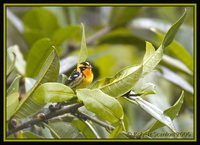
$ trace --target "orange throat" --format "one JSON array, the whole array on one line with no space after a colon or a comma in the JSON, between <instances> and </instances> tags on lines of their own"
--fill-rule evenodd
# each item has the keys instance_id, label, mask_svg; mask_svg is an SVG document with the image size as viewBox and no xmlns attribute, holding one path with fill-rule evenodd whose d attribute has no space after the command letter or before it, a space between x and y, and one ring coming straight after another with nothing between
<instances>
[{"instance_id":1,"label":"orange throat","mask_svg":"<svg viewBox=\"0 0 200 145\"><path fill-rule=\"evenodd\" d=\"M83 72L86 78L85 78L87 83L90 84L93 80L93 74L91 69L85 69L84 72Z\"/></svg>"}]
</instances>

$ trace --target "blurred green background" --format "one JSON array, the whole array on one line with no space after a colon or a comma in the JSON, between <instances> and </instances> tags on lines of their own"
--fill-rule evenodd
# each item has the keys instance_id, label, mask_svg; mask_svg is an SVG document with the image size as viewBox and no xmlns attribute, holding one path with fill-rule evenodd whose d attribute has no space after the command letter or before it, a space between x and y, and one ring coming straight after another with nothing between
<instances>
[{"instance_id":1,"label":"blurred green background","mask_svg":"<svg viewBox=\"0 0 200 145\"><path fill-rule=\"evenodd\" d=\"M85 31L89 55L88 59L94 67L94 72L95 80L106 77L112 76L123 68L127 66L141 63L145 52L145 40L150 42L157 48L161 44L162 38L169 28L179 18L186 7L187 14L185 19L175 38L175 41L165 50L163 59L156 70L146 76L139 81L136 87L136 91L142 87L144 83L153 83L156 87L156 94L147 96L144 98L161 109L164 110L174 104L180 95L181 91L185 89L185 99L183 105L179 114L174 121L175 126L178 131L185 131L193 133L194 120L193 111L194 107L193 76L194 35L193 31L194 19L194 8L191 6L187 7L179 6L166 6L141 6L123 7L101 6L38 6L26 6L22 7L16 6L8 6L6 9L7 16L6 29L6 34L7 48L14 45L18 45L24 60L26 62L29 56L29 53L34 43L40 39L46 37L51 39L55 46L57 46L60 59L60 74L64 73L69 75L77 62L77 58L80 46L81 38L81 32L80 23L85 24ZM154 119L140 108L122 100L120 100L124 108L125 116L128 123L128 130L132 132L146 130ZM25 77L31 77L16 69L7 80L8 87L18 73ZM169 131L168 127L163 127L158 131ZM102 136L107 134L102 130ZM39 49L35 54L40 53Z\"/></svg>"}]
</instances>

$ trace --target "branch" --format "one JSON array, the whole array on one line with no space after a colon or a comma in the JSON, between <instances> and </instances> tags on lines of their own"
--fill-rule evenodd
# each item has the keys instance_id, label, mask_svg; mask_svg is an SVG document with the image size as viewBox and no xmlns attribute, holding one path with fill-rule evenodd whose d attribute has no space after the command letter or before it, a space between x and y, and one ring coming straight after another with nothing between
<instances>
[{"instance_id":1,"label":"branch","mask_svg":"<svg viewBox=\"0 0 200 145\"><path fill-rule=\"evenodd\" d=\"M78 111L77 110L74 114L73 112L73 115L80 119L87 120L87 119L92 121L93 122L105 128L106 129L113 130L116 128L114 127L113 126L106 123L90 116L82 112ZM126 137L131 138L139 138L133 135L133 134L128 132L122 131L122 132Z\"/></svg>"},{"instance_id":2,"label":"branch","mask_svg":"<svg viewBox=\"0 0 200 145\"><path fill-rule=\"evenodd\" d=\"M41 122L46 121L54 117L56 117L60 115L64 115L63 114L71 112L77 109L82 106L84 105L81 103L75 103L75 104L68 106L65 108L58 110L53 111L55 112L51 112L45 115L44 114L44 119L38 118L33 118L33 119L23 123L20 125L15 127L14 129L8 130L6 136L8 136L18 131L32 126Z\"/></svg>"}]
</instances>

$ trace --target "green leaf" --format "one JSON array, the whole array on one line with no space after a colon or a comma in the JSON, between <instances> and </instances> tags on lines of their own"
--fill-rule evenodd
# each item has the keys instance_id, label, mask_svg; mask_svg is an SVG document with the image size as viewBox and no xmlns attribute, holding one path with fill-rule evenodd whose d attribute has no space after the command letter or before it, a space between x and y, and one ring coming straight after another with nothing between
<instances>
[{"instance_id":1,"label":"green leaf","mask_svg":"<svg viewBox=\"0 0 200 145\"><path fill-rule=\"evenodd\" d=\"M129 91L133 88L135 84L139 79L142 73L142 65L138 65L140 66L134 66L128 67L124 69L117 73L114 77L108 78L106 78L102 80L96 82L92 87L93 88L97 88L97 86L100 90L109 95L115 97L121 96Z\"/></svg>"},{"instance_id":2,"label":"green leaf","mask_svg":"<svg viewBox=\"0 0 200 145\"><path fill-rule=\"evenodd\" d=\"M167 51L179 59L192 71L193 71L193 58L186 49L186 48L183 47L180 43L175 40L166 48ZM165 36L157 31L153 31L156 33L160 40L163 40L164 37Z\"/></svg>"},{"instance_id":3,"label":"green leaf","mask_svg":"<svg viewBox=\"0 0 200 145\"><path fill-rule=\"evenodd\" d=\"M121 105L116 99L102 92L101 90L97 89L89 90L91 89L78 89L77 92L77 96L79 100L81 100L86 108L87 109L92 112L96 114L97 116L103 120L110 122L112 124L118 123L118 122L122 120L124 115L122 106Z\"/></svg>"},{"instance_id":4,"label":"green leaf","mask_svg":"<svg viewBox=\"0 0 200 145\"><path fill-rule=\"evenodd\" d=\"M146 73L152 71L158 64L162 59L163 53L163 48L162 44L155 52L155 50L151 43L147 42L146 43L146 52L144 56L143 63L143 73Z\"/></svg>"},{"instance_id":5,"label":"green leaf","mask_svg":"<svg viewBox=\"0 0 200 145\"><path fill-rule=\"evenodd\" d=\"M151 94L155 94L156 92L155 88L156 88L155 84L151 83L147 83L145 84L144 84L139 92L139 94L142 94L144 96Z\"/></svg>"},{"instance_id":6,"label":"green leaf","mask_svg":"<svg viewBox=\"0 0 200 145\"><path fill-rule=\"evenodd\" d=\"M183 90L179 98L174 105L164 111L164 114L168 116L173 120L178 114L180 110L183 103L184 97L184 92ZM156 121L151 128L150 128L145 132L152 132L157 129L162 127L165 125L161 122L159 121Z\"/></svg>"},{"instance_id":7,"label":"green leaf","mask_svg":"<svg viewBox=\"0 0 200 145\"><path fill-rule=\"evenodd\" d=\"M131 100L134 100L133 104L134 103L136 102L142 109L153 117L161 122L167 126L174 132L176 132L176 130L170 117L165 114L164 112L154 105L144 100L140 97L131 97Z\"/></svg>"},{"instance_id":8,"label":"green leaf","mask_svg":"<svg viewBox=\"0 0 200 145\"><path fill-rule=\"evenodd\" d=\"M146 41L146 50L145 54L143 58L143 59L144 64L147 60L148 62L148 60L152 55L155 51L155 49L151 43Z\"/></svg>"},{"instance_id":9,"label":"green leaf","mask_svg":"<svg viewBox=\"0 0 200 145\"><path fill-rule=\"evenodd\" d=\"M69 26L62 28L59 29L53 34L52 39L55 43L56 46L60 46L64 41L71 40L76 40L78 39L79 41L80 37L80 30L81 32L80 26L74 25L70 26Z\"/></svg>"},{"instance_id":10,"label":"green leaf","mask_svg":"<svg viewBox=\"0 0 200 145\"><path fill-rule=\"evenodd\" d=\"M112 7L111 13L110 15L109 24L115 26L119 26L124 25L131 21L134 17L138 15L141 8L139 7Z\"/></svg>"},{"instance_id":11,"label":"green leaf","mask_svg":"<svg viewBox=\"0 0 200 145\"><path fill-rule=\"evenodd\" d=\"M25 30L24 33L25 38L31 46L38 40L42 38L47 37L51 38L51 37L53 34L59 27L57 18L53 13L48 10L44 8L33 8L25 14L23 18L23 22Z\"/></svg>"},{"instance_id":12,"label":"green leaf","mask_svg":"<svg viewBox=\"0 0 200 145\"><path fill-rule=\"evenodd\" d=\"M72 123L72 125L76 127L78 130L79 128L79 130L84 136L85 137L91 139L92 138L96 138L95 134L93 132L87 125L84 121L78 119L74 119L71 123Z\"/></svg>"},{"instance_id":13,"label":"green leaf","mask_svg":"<svg viewBox=\"0 0 200 145\"><path fill-rule=\"evenodd\" d=\"M19 82L21 78L21 77L19 74L13 81L12 83L7 90L7 96L11 94L19 91Z\"/></svg>"},{"instance_id":14,"label":"green leaf","mask_svg":"<svg viewBox=\"0 0 200 145\"><path fill-rule=\"evenodd\" d=\"M109 136L109 138L113 138L117 137L120 133L122 133L123 126L121 124L119 125L113 130Z\"/></svg>"},{"instance_id":15,"label":"green leaf","mask_svg":"<svg viewBox=\"0 0 200 145\"><path fill-rule=\"evenodd\" d=\"M7 58L7 69L6 74L7 76L11 73L14 68L16 60L16 56L15 53L11 53L13 54L7 54L9 55L7 56L12 55L14 56L13 60L9 60L11 59L8 57Z\"/></svg>"},{"instance_id":16,"label":"green leaf","mask_svg":"<svg viewBox=\"0 0 200 145\"><path fill-rule=\"evenodd\" d=\"M81 23L82 29L82 37L81 46L80 50L78 63L80 63L86 61L88 55L86 43L85 36L85 30L84 25L85 24Z\"/></svg>"},{"instance_id":17,"label":"green leaf","mask_svg":"<svg viewBox=\"0 0 200 145\"><path fill-rule=\"evenodd\" d=\"M47 58L55 47L50 40L51 39L45 38L40 40L39 40L34 44L29 53L27 60L26 72L26 76L31 77L37 77L39 73L42 68L43 64L46 60Z\"/></svg>"},{"instance_id":18,"label":"green leaf","mask_svg":"<svg viewBox=\"0 0 200 145\"><path fill-rule=\"evenodd\" d=\"M14 45L14 46L9 47L7 51L8 51L8 59L12 60L10 61L14 63L15 67L20 74L23 75L25 74L25 71L26 63L20 50L18 45Z\"/></svg>"},{"instance_id":19,"label":"green leaf","mask_svg":"<svg viewBox=\"0 0 200 145\"><path fill-rule=\"evenodd\" d=\"M58 121L54 122L49 122L48 124L48 128L50 127L51 129L50 130L54 135L55 137L55 133L57 137L55 138L61 138L65 139L70 138L70 139L77 138L81 138L79 137L83 138L83 136L79 131L79 130L69 123L61 121Z\"/></svg>"},{"instance_id":20,"label":"green leaf","mask_svg":"<svg viewBox=\"0 0 200 145\"><path fill-rule=\"evenodd\" d=\"M34 85L29 92L25 95L23 100L22 100L15 113L15 117L19 119L23 119L37 112L39 108L44 105L39 104L32 99L32 96L37 87L42 84L48 82L56 82L58 78L59 70L59 59L57 54L55 50L53 50L47 58L43 65L41 70L38 76L37 82Z\"/></svg>"},{"instance_id":21,"label":"green leaf","mask_svg":"<svg viewBox=\"0 0 200 145\"><path fill-rule=\"evenodd\" d=\"M43 137L29 131L24 131L23 134L24 138L31 139L43 139Z\"/></svg>"},{"instance_id":22,"label":"green leaf","mask_svg":"<svg viewBox=\"0 0 200 145\"><path fill-rule=\"evenodd\" d=\"M149 55L148 59L147 59L143 62L144 68L144 73L148 72L154 69L157 65L162 59L164 47L165 49L173 40L179 28L183 22L184 18L185 18L186 12L184 12L183 16L174 24L172 25L166 34L163 41L162 42L162 43L156 51L151 55L152 54L148 55L153 52L153 45L152 47L151 45L147 43L146 48L147 51L146 52L145 56ZM151 49L152 51L150 51Z\"/></svg>"},{"instance_id":23,"label":"green leaf","mask_svg":"<svg viewBox=\"0 0 200 145\"><path fill-rule=\"evenodd\" d=\"M7 114L6 112L7 116L7 120L11 119L10 118L14 113L16 109L19 104L19 93L17 92L15 92L11 94L7 97Z\"/></svg>"},{"instance_id":24,"label":"green leaf","mask_svg":"<svg viewBox=\"0 0 200 145\"><path fill-rule=\"evenodd\" d=\"M171 28L170 28L165 36L164 40L163 40L162 44L164 48L168 46L173 40L179 28L183 22L185 18L186 14L186 9L184 13L181 17L180 17L178 21L171 26Z\"/></svg>"},{"instance_id":25,"label":"green leaf","mask_svg":"<svg viewBox=\"0 0 200 145\"><path fill-rule=\"evenodd\" d=\"M59 83L45 83L41 85L35 90L35 91L32 96L32 99L39 104L43 104L44 105L51 102L59 102L68 101L72 99L75 95L72 89L69 87L63 84Z\"/></svg>"}]
</instances>

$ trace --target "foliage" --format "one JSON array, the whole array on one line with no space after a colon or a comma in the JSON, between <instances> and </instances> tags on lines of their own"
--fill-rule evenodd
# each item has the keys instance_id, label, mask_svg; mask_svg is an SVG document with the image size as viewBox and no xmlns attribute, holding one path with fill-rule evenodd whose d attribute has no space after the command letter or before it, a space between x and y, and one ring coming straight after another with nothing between
<instances>
[{"instance_id":1,"label":"foliage","mask_svg":"<svg viewBox=\"0 0 200 145\"><path fill-rule=\"evenodd\" d=\"M139 137L129 132L139 132L142 134L148 134L154 132L166 132L175 133L179 131L188 131L194 133L179 123L178 117L193 113L193 103L186 102L193 102L193 64L192 55L187 46L178 40L179 32L183 32L186 26L192 29L191 20L187 17L192 11L177 7L172 7L173 10L181 11L180 15L167 15L175 21L171 22L169 29L161 33L159 23L155 23L154 28L137 27L135 24L141 17L145 17L149 20L157 19L161 21L162 25L168 26L158 11L165 12L165 8L160 7L154 8L137 6L139 7L94 7L88 8L62 7L33 7L29 10L19 11L15 11L15 8L10 7L9 10L14 16L18 16L24 29L23 31L16 30L16 35L23 36L23 43L25 43L27 51L23 51L22 44L18 43L9 35L10 46L7 50L7 73L6 122L8 129L7 131L11 131L31 120L39 121L34 126L30 125L27 129L23 128L18 131L20 138L27 139L64 139L85 138L89 139L100 138L132 138ZM86 88L72 90L69 86L63 85L66 79L72 71L77 63L80 63L84 61L90 61L93 67L94 79L92 84ZM62 101L65 105L58 110L64 114L53 118L48 117L57 112L51 110L52 103L58 103ZM72 104L79 103L81 107L64 112ZM16 23L8 16L8 23L17 28ZM7 138L19 138L9 134ZM147 136L141 137L146 139L155 137ZM155 14L153 19L148 12ZM13 125L13 120L16 120L17 126ZM173 79L167 76L173 74ZM185 121L192 121L188 117ZM146 38L148 34L150 38Z\"/></svg>"}]
</instances>

